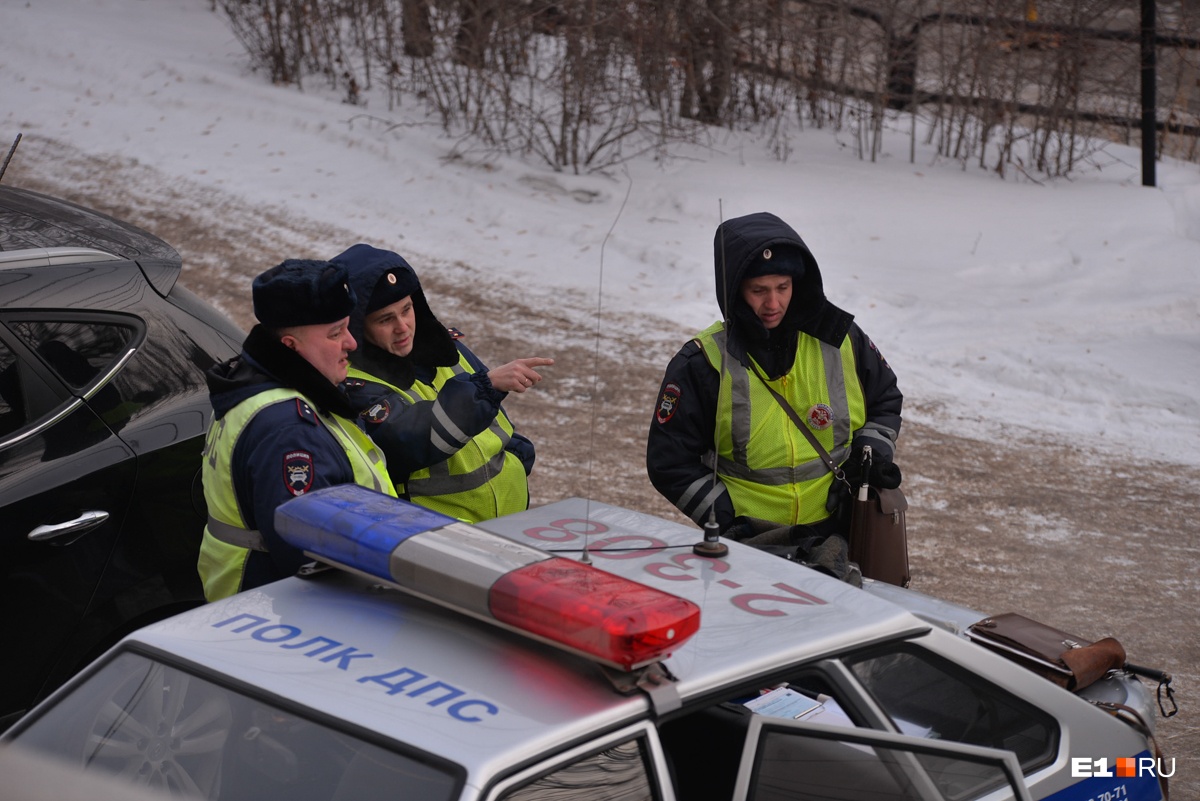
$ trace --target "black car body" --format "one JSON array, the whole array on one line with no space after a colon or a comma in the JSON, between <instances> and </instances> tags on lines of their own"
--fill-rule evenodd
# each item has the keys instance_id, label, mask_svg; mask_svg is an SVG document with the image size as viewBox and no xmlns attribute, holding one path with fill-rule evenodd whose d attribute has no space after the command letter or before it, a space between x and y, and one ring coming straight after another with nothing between
<instances>
[{"instance_id":1,"label":"black car body","mask_svg":"<svg viewBox=\"0 0 1200 801\"><path fill-rule=\"evenodd\" d=\"M201 453L211 411L203 372L215 362L236 355L244 332L177 282L181 269L181 256L161 239L115 219L57 199L10 187L0 187L0 577L0 600L5 632L0 668L0 730L127 631L203 602L195 561L206 516L200 480Z\"/></svg>"}]
</instances>

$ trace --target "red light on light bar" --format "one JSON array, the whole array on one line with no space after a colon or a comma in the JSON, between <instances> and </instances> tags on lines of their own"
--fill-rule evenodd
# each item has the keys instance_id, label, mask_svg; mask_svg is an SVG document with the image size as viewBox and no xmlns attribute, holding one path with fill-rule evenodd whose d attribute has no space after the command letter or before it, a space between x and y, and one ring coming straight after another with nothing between
<instances>
[{"instance_id":1,"label":"red light on light bar","mask_svg":"<svg viewBox=\"0 0 1200 801\"><path fill-rule=\"evenodd\" d=\"M528 565L505 574L494 583L489 593L490 611L497 620L584 653L601 661L630 670L663 658L693 635L699 629L700 609L690 601L571 560L556 557Z\"/></svg>"}]
</instances>

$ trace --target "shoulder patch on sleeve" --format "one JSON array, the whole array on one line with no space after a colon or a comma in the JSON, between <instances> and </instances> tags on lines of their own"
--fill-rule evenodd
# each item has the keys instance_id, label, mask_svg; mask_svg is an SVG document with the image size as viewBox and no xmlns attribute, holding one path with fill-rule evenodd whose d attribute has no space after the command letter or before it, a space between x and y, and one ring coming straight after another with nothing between
<instances>
[{"instance_id":1,"label":"shoulder patch on sleeve","mask_svg":"<svg viewBox=\"0 0 1200 801\"><path fill-rule=\"evenodd\" d=\"M311 487L314 479L315 469L314 462L311 454L306 451L295 450L285 454L283 462L283 478L286 488L291 495L298 496L307 492Z\"/></svg>"},{"instance_id":2,"label":"shoulder patch on sleeve","mask_svg":"<svg viewBox=\"0 0 1200 801\"><path fill-rule=\"evenodd\" d=\"M458 340L464 338L464 334L458 329L454 327L448 327L447 331L450 336L452 340Z\"/></svg>"},{"instance_id":3,"label":"shoulder patch on sleeve","mask_svg":"<svg viewBox=\"0 0 1200 801\"><path fill-rule=\"evenodd\" d=\"M297 413L299 418L309 423L314 426L320 426L320 421L314 409L306 402L299 398L296 398Z\"/></svg>"},{"instance_id":4,"label":"shoulder patch on sleeve","mask_svg":"<svg viewBox=\"0 0 1200 801\"><path fill-rule=\"evenodd\" d=\"M390 406L386 400L380 400L361 412L360 415L367 423L380 423L386 420L390 413Z\"/></svg>"},{"instance_id":5,"label":"shoulder patch on sleeve","mask_svg":"<svg viewBox=\"0 0 1200 801\"><path fill-rule=\"evenodd\" d=\"M890 366L882 353L871 339L868 338L868 344L870 349L874 351L884 367L890 369Z\"/></svg>"},{"instance_id":6,"label":"shoulder patch on sleeve","mask_svg":"<svg viewBox=\"0 0 1200 801\"><path fill-rule=\"evenodd\" d=\"M681 390L678 384L671 382L665 385L662 392L656 412L656 419L659 424L665 424L671 419L678 407L681 397Z\"/></svg>"}]
</instances>

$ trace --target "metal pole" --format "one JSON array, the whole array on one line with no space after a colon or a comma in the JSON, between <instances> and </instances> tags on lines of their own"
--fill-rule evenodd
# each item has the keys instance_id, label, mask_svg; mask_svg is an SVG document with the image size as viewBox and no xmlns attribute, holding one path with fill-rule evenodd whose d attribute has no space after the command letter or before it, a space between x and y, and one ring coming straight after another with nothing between
<instances>
[{"instance_id":1,"label":"metal pole","mask_svg":"<svg viewBox=\"0 0 1200 801\"><path fill-rule=\"evenodd\" d=\"M0 180L2 180L3 176L6 171L18 145L22 138L22 134L18 133L2 164L0 167Z\"/></svg>"},{"instance_id":2,"label":"metal pole","mask_svg":"<svg viewBox=\"0 0 1200 801\"><path fill-rule=\"evenodd\" d=\"M1141 63L1141 93L1142 115L1141 123L1142 143L1142 185L1150 187L1156 186L1156 41L1155 0L1141 0L1141 35L1140 39Z\"/></svg>"}]
</instances>

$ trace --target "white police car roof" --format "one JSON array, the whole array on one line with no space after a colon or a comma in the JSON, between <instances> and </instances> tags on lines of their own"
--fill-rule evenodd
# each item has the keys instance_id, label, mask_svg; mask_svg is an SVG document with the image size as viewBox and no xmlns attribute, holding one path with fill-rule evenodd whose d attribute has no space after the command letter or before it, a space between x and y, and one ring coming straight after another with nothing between
<instances>
[{"instance_id":1,"label":"white police car roof","mask_svg":"<svg viewBox=\"0 0 1200 801\"><path fill-rule=\"evenodd\" d=\"M231 680L459 763L476 776L516 764L562 744L649 714L652 701L646 693L619 694L596 663L464 616L350 573L327 571L311 579L291 578L217 602L140 630L125 640L193 663L202 674ZM604 504L571 499L483 524L504 537L577 559L586 539L594 566L690 600L701 608L700 630L664 661L680 699L695 698L793 664L854 647L920 633L930 626L902 608L801 565L731 542L729 556L716 561L694 555L690 547L700 539L697 529Z\"/></svg>"}]
</instances>

